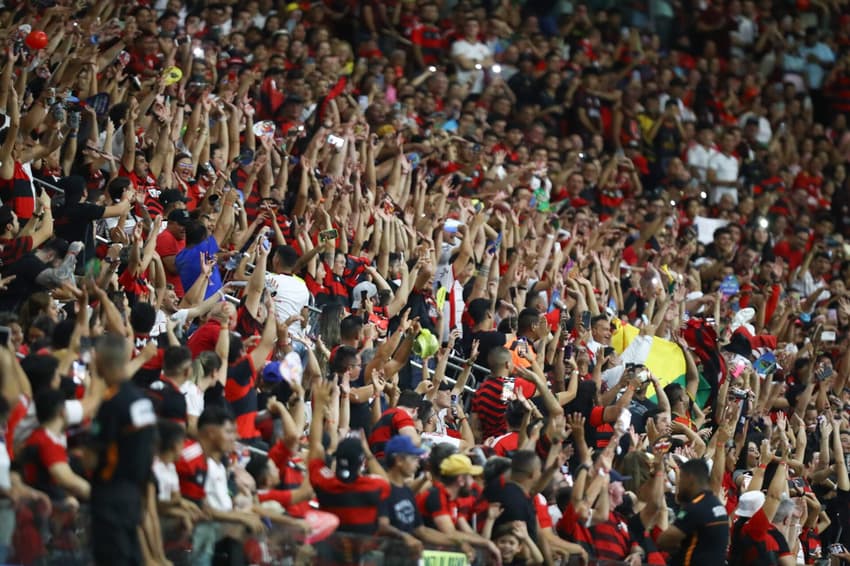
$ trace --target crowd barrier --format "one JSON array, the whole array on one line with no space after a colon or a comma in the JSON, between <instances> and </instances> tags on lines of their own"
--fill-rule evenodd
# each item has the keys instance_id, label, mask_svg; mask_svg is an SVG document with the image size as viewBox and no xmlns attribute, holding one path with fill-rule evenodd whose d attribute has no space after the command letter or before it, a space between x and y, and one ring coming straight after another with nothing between
<instances>
[{"instance_id":1,"label":"crowd barrier","mask_svg":"<svg viewBox=\"0 0 850 566\"><path fill-rule=\"evenodd\" d=\"M306 544L303 532L285 526L275 525L258 537L247 536L243 529L227 524L210 522L198 523L191 532L178 523L166 519L161 522L166 557L176 566L205 566L209 564L247 564L261 566L468 566L493 564L480 552L472 563L460 549L452 547L426 547L421 556L415 556L400 540L335 532L323 540ZM28 566L89 566L92 562L90 543L92 536L108 536L108 533L91 533L89 526L89 512L87 506L69 506L56 503L50 513L42 505L20 504L14 510L15 524L11 547L1 564L18 564ZM200 557L192 546L200 536L213 536L217 541L211 563ZM592 561L587 566L626 566L623 562ZM567 562L561 561L558 566L580 566L577 558Z\"/></svg>"}]
</instances>

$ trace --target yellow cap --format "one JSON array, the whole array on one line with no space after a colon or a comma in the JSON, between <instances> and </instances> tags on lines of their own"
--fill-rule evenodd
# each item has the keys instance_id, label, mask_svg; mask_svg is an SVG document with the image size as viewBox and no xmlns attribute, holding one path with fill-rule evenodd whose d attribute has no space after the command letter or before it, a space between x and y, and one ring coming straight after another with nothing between
<instances>
[{"instance_id":1,"label":"yellow cap","mask_svg":"<svg viewBox=\"0 0 850 566\"><path fill-rule=\"evenodd\" d=\"M481 475L484 469L480 466L473 465L469 457L464 454L453 454L442 461L440 468L441 475L449 477L453 477L468 474L474 476Z\"/></svg>"}]
</instances>

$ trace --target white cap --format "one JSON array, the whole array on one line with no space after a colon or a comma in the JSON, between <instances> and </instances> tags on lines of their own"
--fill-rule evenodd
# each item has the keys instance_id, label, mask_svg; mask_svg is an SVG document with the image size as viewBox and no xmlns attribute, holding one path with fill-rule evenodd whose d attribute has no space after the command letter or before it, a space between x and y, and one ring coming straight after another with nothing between
<instances>
[{"instance_id":1,"label":"white cap","mask_svg":"<svg viewBox=\"0 0 850 566\"><path fill-rule=\"evenodd\" d=\"M750 491L743 494L739 499L738 505L735 514L739 517L751 517L761 509L765 502L765 495L760 491Z\"/></svg>"},{"instance_id":2,"label":"white cap","mask_svg":"<svg viewBox=\"0 0 850 566\"><path fill-rule=\"evenodd\" d=\"M377 288L371 281L362 281L355 286L352 292L352 309L356 310L362 308L361 299L362 292L367 292L366 296L370 299L377 295Z\"/></svg>"}]
</instances>

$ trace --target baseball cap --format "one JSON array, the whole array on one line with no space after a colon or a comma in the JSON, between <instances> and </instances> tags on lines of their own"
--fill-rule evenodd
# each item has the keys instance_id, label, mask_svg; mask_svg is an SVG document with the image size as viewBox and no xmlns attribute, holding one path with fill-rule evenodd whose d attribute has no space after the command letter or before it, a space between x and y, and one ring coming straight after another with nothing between
<instances>
[{"instance_id":1,"label":"baseball cap","mask_svg":"<svg viewBox=\"0 0 850 566\"><path fill-rule=\"evenodd\" d=\"M738 517L752 517L765 504L765 495L760 491L749 491L740 496L735 513Z\"/></svg>"},{"instance_id":2,"label":"baseball cap","mask_svg":"<svg viewBox=\"0 0 850 566\"><path fill-rule=\"evenodd\" d=\"M191 221L191 217L188 211L181 209L177 209L179 210L174 210L169 213L167 219L170 222L174 222L182 226L188 225Z\"/></svg>"},{"instance_id":3,"label":"baseball cap","mask_svg":"<svg viewBox=\"0 0 850 566\"><path fill-rule=\"evenodd\" d=\"M266 383L275 384L282 382L293 383L301 383L303 375L303 367L299 354L293 351L286 354L283 360L267 363L264 367L262 373L262 378Z\"/></svg>"},{"instance_id":4,"label":"baseball cap","mask_svg":"<svg viewBox=\"0 0 850 566\"><path fill-rule=\"evenodd\" d=\"M279 383L284 379L280 371L280 361L274 361L265 365L262 371L262 379L265 383L272 384Z\"/></svg>"},{"instance_id":5,"label":"baseball cap","mask_svg":"<svg viewBox=\"0 0 850 566\"><path fill-rule=\"evenodd\" d=\"M610 482L619 482L623 483L633 478L630 476L623 475L616 470L612 468L609 472L609 478Z\"/></svg>"},{"instance_id":6,"label":"baseball cap","mask_svg":"<svg viewBox=\"0 0 850 566\"><path fill-rule=\"evenodd\" d=\"M440 465L440 474L447 477L453 477L467 474L475 476L479 475L483 473L483 467L473 465L469 457L464 454L453 454L442 461Z\"/></svg>"},{"instance_id":7,"label":"baseball cap","mask_svg":"<svg viewBox=\"0 0 850 566\"><path fill-rule=\"evenodd\" d=\"M339 480L347 483L355 481L359 477L361 468L365 459L365 455L359 438L346 438L339 443L335 454L336 466L336 475Z\"/></svg>"},{"instance_id":8,"label":"baseball cap","mask_svg":"<svg viewBox=\"0 0 850 566\"><path fill-rule=\"evenodd\" d=\"M187 204L188 200L179 189L169 189L161 191L159 199L161 203L164 207L174 202L182 201Z\"/></svg>"},{"instance_id":9,"label":"baseball cap","mask_svg":"<svg viewBox=\"0 0 850 566\"><path fill-rule=\"evenodd\" d=\"M352 292L353 299L352 304L352 309L358 309L362 308L361 299L362 294L365 290L367 298L373 298L377 293L377 288L371 281L362 281L355 286Z\"/></svg>"},{"instance_id":10,"label":"baseball cap","mask_svg":"<svg viewBox=\"0 0 850 566\"><path fill-rule=\"evenodd\" d=\"M410 437L403 435L396 435L389 440L385 445L384 450L385 457L398 454L405 455L413 455L420 456L428 452L424 449L416 446Z\"/></svg>"}]
</instances>

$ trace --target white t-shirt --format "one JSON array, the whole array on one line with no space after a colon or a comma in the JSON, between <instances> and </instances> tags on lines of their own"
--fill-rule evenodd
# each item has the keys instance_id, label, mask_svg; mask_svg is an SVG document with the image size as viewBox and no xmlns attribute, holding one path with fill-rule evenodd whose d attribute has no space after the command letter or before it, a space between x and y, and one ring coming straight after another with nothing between
<instances>
[{"instance_id":1,"label":"white t-shirt","mask_svg":"<svg viewBox=\"0 0 850 566\"><path fill-rule=\"evenodd\" d=\"M308 306L311 296L304 280L297 276L282 274L267 274L266 279L268 286L277 292L274 298L277 321L282 322L292 316L299 315L304 307ZM289 327L291 332L301 333L302 329L299 322Z\"/></svg>"},{"instance_id":2,"label":"white t-shirt","mask_svg":"<svg viewBox=\"0 0 850 566\"><path fill-rule=\"evenodd\" d=\"M213 509L217 511L231 511L233 507L232 500L228 491L227 471L226 467L221 463L209 457L207 461L208 470L204 488L206 493L206 503Z\"/></svg>"},{"instance_id":3,"label":"white t-shirt","mask_svg":"<svg viewBox=\"0 0 850 566\"><path fill-rule=\"evenodd\" d=\"M719 201L722 195L729 193L737 204L737 188L736 183L738 178L739 164L737 158L732 155L726 155L722 152L718 152L708 158L708 170L715 171L717 184L712 191L711 200L713 204Z\"/></svg>"},{"instance_id":4,"label":"white t-shirt","mask_svg":"<svg viewBox=\"0 0 850 566\"><path fill-rule=\"evenodd\" d=\"M179 388L185 397L187 409L187 414L190 416L199 417L204 409L204 395L195 383L191 381L185 381Z\"/></svg>"},{"instance_id":5,"label":"white t-shirt","mask_svg":"<svg viewBox=\"0 0 850 566\"><path fill-rule=\"evenodd\" d=\"M451 55L453 57L461 56L472 61L474 63L481 63L492 56L492 50L485 44L481 42L471 43L464 39L460 39L452 44ZM476 69L468 70L457 69L457 79L462 85L474 77L474 81L470 90L471 93L476 94L483 92L485 74L483 69Z\"/></svg>"},{"instance_id":6,"label":"white t-shirt","mask_svg":"<svg viewBox=\"0 0 850 566\"><path fill-rule=\"evenodd\" d=\"M3 490L7 492L11 489L10 468L10 464L11 464L7 448L5 442L0 442L0 490Z\"/></svg>"},{"instance_id":7,"label":"white t-shirt","mask_svg":"<svg viewBox=\"0 0 850 566\"><path fill-rule=\"evenodd\" d=\"M174 494L180 494L179 478L174 463L164 463L159 458L155 458L152 468L156 479L158 491L157 496L158 501L165 502L172 501Z\"/></svg>"},{"instance_id":8,"label":"white t-shirt","mask_svg":"<svg viewBox=\"0 0 850 566\"><path fill-rule=\"evenodd\" d=\"M708 164L710 157L718 152L712 147L707 148L700 143L696 143L687 151L687 165L695 169L700 181L705 182L707 177Z\"/></svg>"}]
</instances>

